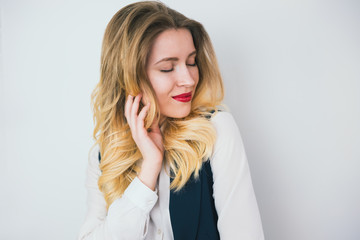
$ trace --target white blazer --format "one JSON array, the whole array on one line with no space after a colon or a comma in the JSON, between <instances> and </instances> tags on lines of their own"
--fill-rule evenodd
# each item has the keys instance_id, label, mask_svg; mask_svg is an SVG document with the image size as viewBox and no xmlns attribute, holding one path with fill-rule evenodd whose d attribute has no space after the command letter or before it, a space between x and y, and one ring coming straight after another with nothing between
<instances>
[{"instance_id":1,"label":"white blazer","mask_svg":"<svg viewBox=\"0 0 360 240\"><path fill-rule=\"evenodd\" d=\"M139 239L150 240L162 239L172 240L173 236L169 211L170 180L164 169L160 172L156 190L152 191L136 177L120 198L114 201L107 212L105 200L97 185L98 179L101 174L98 156L99 150L97 146L90 154L86 183L88 194L87 202L88 206L87 216L79 234L78 240L135 240ZM240 133L232 115L227 112L218 112L211 120L217 132L217 137L213 153L210 159L211 168L213 173L213 195L218 216L218 221L217 225L221 240L263 240L264 238L260 216L253 188L247 159Z\"/></svg>"}]
</instances>

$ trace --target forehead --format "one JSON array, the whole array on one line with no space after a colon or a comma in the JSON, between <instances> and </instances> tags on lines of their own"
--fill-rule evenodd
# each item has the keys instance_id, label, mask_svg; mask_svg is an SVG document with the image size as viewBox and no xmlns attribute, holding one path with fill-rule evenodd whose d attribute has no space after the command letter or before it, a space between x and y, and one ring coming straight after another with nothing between
<instances>
[{"instance_id":1,"label":"forehead","mask_svg":"<svg viewBox=\"0 0 360 240\"><path fill-rule=\"evenodd\" d=\"M150 51L149 58L149 62L159 60L162 58L168 57L187 58L189 54L195 50L195 46L194 45L192 36L189 30L184 28L179 29L172 29L166 30L158 35L155 39Z\"/></svg>"}]
</instances>

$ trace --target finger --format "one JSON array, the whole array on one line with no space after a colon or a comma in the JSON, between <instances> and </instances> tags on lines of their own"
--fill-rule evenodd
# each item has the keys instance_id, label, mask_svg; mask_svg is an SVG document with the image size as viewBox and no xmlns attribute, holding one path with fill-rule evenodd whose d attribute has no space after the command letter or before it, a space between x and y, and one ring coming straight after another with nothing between
<instances>
[{"instance_id":1,"label":"finger","mask_svg":"<svg viewBox=\"0 0 360 240\"><path fill-rule=\"evenodd\" d=\"M144 127L144 121L148 112L149 108L150 108L150 104L149 103L143 107L138 116L137 121L137 128L142 130L145 134L146 130Z\"/></svg>"},{"instance_id":2,"label":"finger","mask_svg":"<svg viewBox=\"0 0 360 240\"><path fill-rule=\"evenodd\" d=\"M136 137L138 134L137 124L137 118L139 106L140 98L141 100L141 96L139 93L133 100L130 111L130 126L133 137L137 138Z\"/></svg>"},{"instance_id":3,"label":"finger","mask_svg":"<svg viewBox=\"0 0 360 240\"><path fill-rule=\"evenodd\" d=\"M131 120L132 122L136 122L137 120L139 105L140 100L141 98L141 94L138 94L135 98L131 107Z\"/></svg>"},{"instance_id":4,"label":"finger","mask_svg":"<svg viewBox=\"0 0 360 240\"><path fill-rule=\"evenodd\" d=\"M144 121L145 118L150 107L150 103L149 103L145 105L140 112L138 116L138 119L136 120L140 121Z\"/></svg>"},{"instance_id":5,"label":"finger","mask_svg":"<svg viewBox=\"0 0 360 240\"><path fill-rule=\"evenodd\" d=\"M136 136L136 127L134 127L134 118L133 118L131 113L133 104L135 99L135 97L131 95L129 95L126 104L125 109L126 107L126 114L127 122L131 130L131 134L134 136L132 137Z\"/></svg>"},{"instance_id":6,"label":"finger","mask_svg":"<svg viewBox=\"0 0 360 240\"><path fill-rule=\"evenodd\" d=\"M128 95L125 105L125 111L124 113L126 118L129 124L130 121L130 118L131 108L133 101L133 97L132 95Z\"/></svg>"}]
</instances>

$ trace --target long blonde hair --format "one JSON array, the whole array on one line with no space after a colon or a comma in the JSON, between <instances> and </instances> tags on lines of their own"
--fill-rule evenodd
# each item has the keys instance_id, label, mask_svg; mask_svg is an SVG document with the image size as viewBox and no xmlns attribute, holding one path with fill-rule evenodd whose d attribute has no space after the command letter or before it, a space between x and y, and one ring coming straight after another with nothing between
<instances>
[{"instance_id":1,"label":"long blonde hair","mask_svg":"<svg viewBox=\"0 0 360 240\"><path fill-rule=\"evenodd\" d=\"M202 25L196 21L189 19L178 12L169 8L160 2L147 1L130 4L118 11L109 22L105 31L102 48L100 80L92 94L92 102L95 126L93 134L95 141L100 147L101 159L100 168L102 172L98 182L99 189L103 192L108 208L116 198L121 197L127 187L140 171L139 161L142 156L133 139L124 114L125 99L128 94L136 95L141 92L145 94L152 105L145 120L145 127L149 128L154 119L159 119L160 115L157 99L146 73L146 63L154 39L162 32L169 29L185 28L191 32L197 53L196 60L199 70L199 81L192 102L192 108L190 113L187 117L179 119L167 118L162 126L164 149L164 160L170 167L172 180L171 189L180 190L193 174L197 177L203 161L211 156L216 134L213 125L208 119L211 111L216 111L223 98L223 84L213 48L208 35Z\"/></svg>"}]
</instances>

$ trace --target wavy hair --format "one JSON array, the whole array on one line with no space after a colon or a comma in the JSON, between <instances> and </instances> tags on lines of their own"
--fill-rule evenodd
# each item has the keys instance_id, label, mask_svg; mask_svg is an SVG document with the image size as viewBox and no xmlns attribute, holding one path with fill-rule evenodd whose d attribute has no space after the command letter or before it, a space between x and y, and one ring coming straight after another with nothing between
<instances>
[{"instance_id":1,"label":"wavy hair","mask_svg":"<svg viewBox=\"0 0 360 240\"><path fill-rule=\"evenodd\" d=\"M95 126L93 136L100 148L101 156L100 168L102 172L98 182L99 189L103 192L108 208L116 198L121 197L127 187L140 171L142 156L133 139L124 114L124 107L127 94L136 95L142 92L151 103L145 122L145 127L149 128L154 119L160 119L160 112L155 93L146 74L146 66L148 57L152 44L157 36L165 30L185 28L191 32L197 53L196 60L199 71L199 81L192 102L190 115L181 119L167 118L162 125L164 152L164 162L170 166L170 176L173 180L170 187L176 191L180 190L193 174L197 177L203 161L211 156L216 135L213 125L209 120L210 112L216 111L224 96L222 80L213 48L207 32L199 22L190 19L159 2L151 1L130 4L119 10L112 18L106 28L103 40L100 73L100 80L92 94L92 103Z\"/></svg>"}]
</instances>

